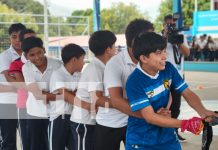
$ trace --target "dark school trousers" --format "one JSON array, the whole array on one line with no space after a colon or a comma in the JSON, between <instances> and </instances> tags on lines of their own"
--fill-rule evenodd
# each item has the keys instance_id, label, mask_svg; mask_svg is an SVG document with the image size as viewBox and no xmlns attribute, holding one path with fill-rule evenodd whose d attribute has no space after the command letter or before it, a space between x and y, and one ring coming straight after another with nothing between
<instances>
[{"instance_id":1,"label":"dark school trousers","mask_svg":"<svg viewBox=\"0 0 218 150\"><path fill-rule=\"evenodd\" d=\"M108 127L97 124L95 130L94 138L95 136L94 149L97 150L120 150L120 143L123 141L125 145L126 133L126 131L127 127L115 128Z\"/></svg>"},{"instance_id":2,"label":"dark school trousers","mask_svg":"<svg viewBox=\"0 0 218 150\"><path fill-rule=\"evenodd\" d=\"M29 150L49 150L48 139L48 128L49 120L46 118L42 118L28 115L28 118L31 118L27 120L29 143Z\"/></svg>"},{"instance_id":3,"label":"dark school trousers","mask_svg":"<svg viewBox=\"0 0 218 150\"><path fill-rule=\"evenodd\" d=\"M73 134L70 128L70 115L64 114L66 115L61 115L57 118L49 122L49 149L52 150L65 150L67 148L69 150L75 150L74 147L75 146L74 141Z\"/></svg>"},{"instance_id":4,"label":"dark school trousers","mask_svg":"<svg viewBox=\"0 0 218 150\"><path fill-rule=\"evenodd\" d=\"M94 135L95 125L82 124L73 122L71 122L71 129L73 133L74 141L75 139L75 149L78 150L94 150L94 137L95 139Z\"/></svg>"},{"instance_id":5,"label":"dark school trousers","mask_svg":"<svg viewBox=\"0 0 218 150\"><path fill-rule=\"evenodd\" d=\"M27 121L28 117L26 108L18 108L18 129L20 136L20 142L22 149L23 150L27 150L31 149L29 148L30 144L29 146L30 141L29 140L29 136L28 138L29 134L28 132L29 130L27 125Z\"/></svg>"},{"instance_id":6,"label":"dark school trousers","mask_svg":"<svg viewBox=\"0 0 218 150\"><path fill-rule=\"evenodd\" d=\"M17 149L16 144L16 138L17 120L17 109L15 104L0 104L0 124L1 136L2 140L0 144L0 149L3 150L15 150Z\"/></svg>"}]
</instances>

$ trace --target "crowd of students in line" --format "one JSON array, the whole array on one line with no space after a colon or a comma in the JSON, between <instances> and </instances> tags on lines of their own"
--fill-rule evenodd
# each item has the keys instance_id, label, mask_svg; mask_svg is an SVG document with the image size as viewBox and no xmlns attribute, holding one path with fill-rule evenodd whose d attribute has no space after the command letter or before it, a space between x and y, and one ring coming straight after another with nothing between
<instances>
[{"instance_id":1,"label":"crowd of students in line","mask_svg":"<svg viewBox=\"0 0 218 150\"><path fill-rule=\"evenodd\" d=\"M180 127L182 131L186 130L198 135L203 130L203 119L207 119L212 116L217 116L214 112L206 109L201 103L199 97L192 92L172 64L166 61L166 53L167 41L160 35L155 33L152 22L142 19L135 19L128 24L125 33L127 49L118 53L115 47L116 41L116 37L113 32L105 30L97 31L90 36L89 43L89 49L93 52L94 56L91 62L83 69L85 52L79 45L71 43L62 48L61 56L61 60L59 60L46 56L42 41L33 30L27 28L21 23L12 24L9 28L9 33L11 44L10 48L0 54L0 118L0 127L2 139L1 144L2 150L16 150L16 129L18 128L21 139L21 145L23 150L65 150L65 148L72 150L119 150L121 140L125 143L126 150L165 149L177 150L181 149L175 129ZM196 117L186 120L172 119L170 110L166 108L168 104L171 87L182 94L189 104L196 110L200 117Z\"/></svg>"}]
</instances>

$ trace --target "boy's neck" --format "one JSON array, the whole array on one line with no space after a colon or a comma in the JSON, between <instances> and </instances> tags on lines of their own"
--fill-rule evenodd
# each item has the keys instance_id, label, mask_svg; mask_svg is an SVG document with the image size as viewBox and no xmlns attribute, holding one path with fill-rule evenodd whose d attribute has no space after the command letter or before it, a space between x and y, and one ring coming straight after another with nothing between
<instances>
[{"instance_id":1,"label":"boy's neck","mask_svg":"<svg viewBox=\"0 0 218 150\"><path fill-rule=\"evenodd\" d=\"M140 64L140 66L144 72L145 72L151 76L155 76L158 72L159 71L156 71L148 66L149 65L144 64Z\"/></svg>"},{"instance_id":2,"label":"boy's neck","mask_svg":"<svg viewBox=\"0 0 218 150\"><path fill-rule=\"evenodd\" d=\"M127 47L128 53L131 59L134 64L137 64L138 62L133 55L132 50L133 49L128 47L128 49Z\"/></svg>"},{"instance_id":3,"label":"boy's neck","mask_svg":"<svg viewBox=\"0 0 218 150\"><path fill-rule=\"evenodd\" d=\"M100 56L96 56L96 58L98 58L102 63L106 64L110 58L111 57L109 57L105 54L104 54Z\"/></svg>"},{"instance_id":4,"label":"boy's neck","mask_svg":"<svg viewBox=\"0 0 218 150\"><path fill-rule=\"evenodd\" d=\"M41 66L37 66L37 67L41 73L44 73L45 69L46 70L48 63L47 58L45 56L43 64Z\"/></svg>"},{"instance_id":5,"label":"boy's neck","mask_svg":"<svg viewBox=\"0 0 218 150\"><path fill-rule=\"evenodd\" d=\"M72 76L76 71L77 70L73 67L74 66L68 63L66 64L64 64L64 66L68 73L69 72Z\"/></svg>"},{"instance_id":6,"label":"boy's neck","mask_svg":"<svg viewBox=\"0 0 218 150\"><path fill-rule=\"evenodd\" d=\"M23 52L21 49L15 49L12 45L13 48L19 56L21 56Z\"/></svg>"}]
</instances>

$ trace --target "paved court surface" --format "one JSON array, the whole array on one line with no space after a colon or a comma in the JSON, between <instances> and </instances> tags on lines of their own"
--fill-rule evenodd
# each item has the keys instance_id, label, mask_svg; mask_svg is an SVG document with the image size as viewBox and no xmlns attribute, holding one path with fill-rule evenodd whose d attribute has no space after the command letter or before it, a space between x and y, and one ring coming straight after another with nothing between
<instances>
[{"instance_id":1,"label":"paved court surface","mask_svg":"<svg viewBox=\"0 0 218 150\"><path fill-rule=\"evenodd\" d=\"M214 73L196 72L185 72L185 75L186 81L189 85L192 90L201 98L203 103L206 107L207 108L214 110L218 110L218 73ZM187 142L186 143L182 143L182 146L183 150L201 150L201 135L197 136L186 132L181 134L186 138L187 138ZM189 107L185 101L183 100L181 108L181 114L178 118L190 118L193 116L197 115L193 110L193 109ZM214 135L213 141L211 145L210 150L218 150L218 126L214 127L213 126L214 132L215 137ZM124 150L124 147L122 143L121 150ZM18 150L20 150L19 147ZM18 144L19 146L19 141Z\"/></svg>"}]
</instances>

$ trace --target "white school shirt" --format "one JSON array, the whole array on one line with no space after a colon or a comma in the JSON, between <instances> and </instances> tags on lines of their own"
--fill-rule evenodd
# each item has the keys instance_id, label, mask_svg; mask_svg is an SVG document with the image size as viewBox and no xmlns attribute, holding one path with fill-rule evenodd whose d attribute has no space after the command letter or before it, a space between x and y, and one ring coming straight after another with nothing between
<instances>
[{"instance_id":1,"label":"white school shirt","mask_svg":"<svg viewBox=\"0 0 218 150\"><path fill-rule=\"evenodd\" d=\"M197 40L197 43L196 43L202 51L203 48L204 50L205 45L206 47L207 41L208 40L203 40L203 41L201 39Z\"/></svg>"},{"instance_id":2,"label":"white school shirt","mask_svg":"<svg viewBox=\"0 0 218 150\"><path fill-rule=\"evenodd\" d=\"M182 54L181 58L181 62L180 64L176 64L174 56L174 52L173 49L172 44L168 42L167 44L166 51L167 56L165 57L167 57L167 61L171 63L178 71L181 77L183 78L184 68L184 55ZM183 44L188 48L189 48L187 40L187 39L184 35L184 40ZM179 58L181 54L182 53L178 50L178 51L179 52L176 56L179 61Z\"/></svg>"},{"instance_id":3,"label":"white school shirt","mask_svg":"<svg viewBox=\"0 0 218 150\"><path fill-rule=\"evenodd\" d=\"M55 94L56 92L57 94L57 90L61 88L64 88L70 91L75 91L77 88L79 79L81 75L81 73L79 72L75 72L74 74L70 74L63 65L59 68L59 69L53 72L50 81L50 92ZM67 101L66 103L64 99L60 98L59 100L57 95L56 99L57 97L56 101L50 101L49 106L50 104L50 114L49 112L50 119L51 121L55 119L59 116L63 114L71 114L72 112L73 106L69 103Z\"/></svg>"},{"instance_id":4,"label":"white school shirt","mask_svg":"<svg viewBox=\"0 0 218 150\"><path fill-rule=\"evenodd\" d=\"M125 88L128 77L134 70L137 66L137 65L133 63L129 55L127 50L123 50L115 56L111 58L107 64L106 65L104 73L104 78L105 96L109 96L108 88L117 87L121 87L123 90L123 98L127 98L126 92ZM108 112L100 108L98 114L97 118L101 119L97 119L97 123L106 126L116 128L118 128L126 126L128 121L128 115L116 109L112 108L110 108Z\"/></svg>"},{"instance_id":5,"label":"white school shirt","mask_svg":"<svg viewBox=\"0 0 218 150\"><path fill-rule=\"evenodd\" d=\"M20 57L19 55L11 45L10 48L4 51L0 54L0 84L5 85L10 85L10 83L8 83L3 73L2 75L1 72L2 72L9 69L10 64L15 60ZM9 92L0 92L0 104L16 104L17 98L17 93Z\"/></svg>"},{"instance_id":6,"label":"white school shirt","mask_svg":"<svg viewBox=\"0 0 218 150\"><path fill-rule=\"evenodd\" d=\"M40 90L47 91L49 92L49 82L53 71L58 69L61 65L61 62L58 60L51 58L46 57L47 59L47 67L43 74L38 69L34 64L29 61L24 64L22 68L23 75L25 80L25 83L28 85L32 83L37 83L38 86ZM31 92L28 92L27 107L27 113L30 115L38 117L48 117L49 112L49 108L47 104L42 100L37 100Z\"/></svg>"},{"instance_id":7,"label":"white school shirt","mask_svg":"<svg viewBox=\"0 0 218 150\"><path fill-rule=\"evenodd\" d=\"M88 64L82 73L81 77L78 84L78 88L76 94L76 96L81 100L89 103L93 103L92 102L90 95L90 92L96 91L100 91L104 92L103 83L102 84L103 79L104 69L104 64L98 58L94 57L92 61ZM84 124L95 125L96 121L95 120L95 116L91 114L88 110L82 108L74 105L70 120L73 122L80 123Z\"/></svg>"}]
</instances>

